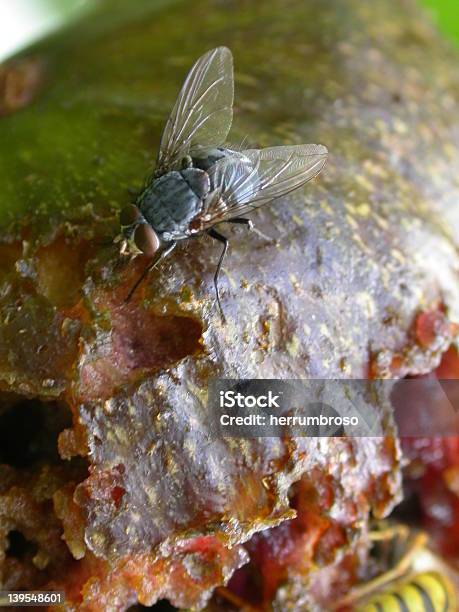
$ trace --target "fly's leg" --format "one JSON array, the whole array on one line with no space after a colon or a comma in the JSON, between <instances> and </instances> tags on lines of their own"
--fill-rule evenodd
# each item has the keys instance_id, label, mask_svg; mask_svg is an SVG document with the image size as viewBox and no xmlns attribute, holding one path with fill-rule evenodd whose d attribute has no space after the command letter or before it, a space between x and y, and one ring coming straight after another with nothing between
<instances>
[{"instance_id":1,"label":"fly's leg","mask_svg":"<svg viewBox=\"0 0 459 612\"><path fill-rule=\"evenodd\" d=\"M243 218L233 218L228 220L230 223L246 225L251 232L254 228L254 225L252 220L251 219Z\"/></svg>"},{"instance_id":2,"label":"fly's leg","mask_svg":"<svg viewBox=\"0 0 459 612\"><path fill-rule=\"evenodd\" d=\"M163 250L157 254L153 260L145 269L139 278L135 283L129 292L125 300L125 304L129 302L137 288L143 281L150 271L157 267L163 259L167 257L176 246L176 242L172 242Z\"/></svg>"},{"instance_id":3,"label":"fly's leg","mask_svg":"<svg viewBox=\"0 0 459 612\"><path fill-rule=\"evenodd\" d=\"M236 217L238 218L233 218L228 220L229 223L239 224L247 226L248 230L256 234L262 238L270 242L277 242L273 238L265 234L256 228L253 223L251 219L242 218Z\"/></svg>"},{"instance_id":4,"label":"fly's leg","mask_svg":"<svg viewBox=\"0 0 459 612\"><path fill-rule=\"evenodd\" d=\"M221 270L222 264L227 252L228 248L228 239L214 229L210 229L207 233L213 238L217 240L223 244L223 248L219 259L214 277L214 284L216 295L217 303L220 311L222 322L225 323L226 321L222 307L219 294L218 283L218 278Z\"/></svg>"}]
</instances>

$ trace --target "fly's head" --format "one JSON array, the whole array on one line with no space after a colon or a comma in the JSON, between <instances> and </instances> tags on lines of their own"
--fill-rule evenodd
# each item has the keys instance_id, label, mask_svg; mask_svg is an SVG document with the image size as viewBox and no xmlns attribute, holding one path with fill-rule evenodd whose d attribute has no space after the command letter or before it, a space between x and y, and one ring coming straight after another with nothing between
<instances>
[{"instance_id":1,"label":"fly's head","mask_svg":"<svg viewBox=\"0 0 459 612\"><path fill-rule=\"evenodd\" d=\"M161 246L161 242L157 234L148 222L146 221L139 208L133 204L129 204L121 210L119 218L121 227L121 243L120 254L124 255L126 254L134 256L142 254L148 257L153 257Z\"/></svg>"}]
</instances>

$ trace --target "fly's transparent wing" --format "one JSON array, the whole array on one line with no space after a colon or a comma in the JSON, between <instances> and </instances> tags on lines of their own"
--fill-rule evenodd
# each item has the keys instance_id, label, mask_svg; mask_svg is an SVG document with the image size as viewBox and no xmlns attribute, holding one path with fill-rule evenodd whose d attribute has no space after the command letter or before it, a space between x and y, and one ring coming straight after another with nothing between
<instances>
[{"instance_id":1,"label":"fly's transparent wing","mask_svg":"<svg viewBox=\"0 0 459 612\"><path fill-rule=\"evenodd\" d=\"M219 47L208 52L198 59L188 74L167 122L162 136L155 175L158 176L179 165L182 158L188 154L193 147L217 147L225 141L232 122L234 86L232 53L225 47Z\"/></svg>"},{"instance_id":2,"label":"fly's transparent wing","mask_svg":"<svg viewBox=\"0 0 459 612\"><path fill-rule=\"evenodd\" d=\"M273 147L259 150L251 149L237 153L216 163L209 171L211 180L212 194L202 216L201 229L205 229L221 221L242 215L272 200L295 190L313 178L322 170L327 158L327 148L321 145L307 144L306 145Z\"/></svg>"}]
</instances>

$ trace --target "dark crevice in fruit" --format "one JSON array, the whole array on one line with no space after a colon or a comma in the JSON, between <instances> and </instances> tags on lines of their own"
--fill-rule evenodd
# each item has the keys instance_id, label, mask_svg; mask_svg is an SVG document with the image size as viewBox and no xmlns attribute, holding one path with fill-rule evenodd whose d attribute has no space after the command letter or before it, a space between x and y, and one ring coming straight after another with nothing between
<instances>
[{"instance_id":1,"label":"dark crevice in fruit","mask_svg":"<svg viewBox=\"0 0 459 612\"><path fill-rule=\"evenodd\" d=\"M16 530L9 531L8 538L9 544L6 553L7 557L13 557L17 559L22 559L27 556L31 556L32 557L36 554L38 549L35 543L29 541L25 537L20 531Z\"/></svg>"},{"instance_id":2,"label":"dark crevice in fruit","mask_svg":"<svg viewBox=\"0 0 459 612\"><path fill-rule=\"evenodd\" d=\"M54 464L61 462L57 449L57 439L60 432L64 429L71 426L72 422L70 410L62 402L43 402L38 399L20 399L0 412L0 464L6 464L16 468L27 468L42 462Z\"/></svg>"},{"instance_id":3,"label":"dark crevice in fruit","mask_svg":"<svg viewBox=\"0 0 459 612\"><path fill-rule=\"evenodd\" d=\"M173 606L166 600L161 600L154 605L150 607L139 604L132 606L128 609L128 612L138 612L143 609L149 609L155 612L172 612L178 609Z\"/></svg>"}]
</instances>

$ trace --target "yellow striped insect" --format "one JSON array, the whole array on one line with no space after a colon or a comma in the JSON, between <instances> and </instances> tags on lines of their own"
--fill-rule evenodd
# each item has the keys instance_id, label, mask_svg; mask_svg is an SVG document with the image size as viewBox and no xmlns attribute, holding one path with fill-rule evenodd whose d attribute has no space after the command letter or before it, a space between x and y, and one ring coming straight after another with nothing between
<instances>
[{"instance_id":1,"label":"yellow striped insect","mask_svg":"<svg viewBox=\"0 0 459 612\"><path fill-rule=\"evenodd\" d=\"M371 553L373 569L377 569L372 578L354 587L338 604L334 609L358 612L458 612L456 589L459 582L458 577L452 568L430 549L427 534L421 531L411 529L406 525L398 523L393 524L381 521L375 524L373 530L369 532L369 538L372 543Z\"/></svg>"},{"instance_id":2,"label":"yellow striped insect","mask_svg":"<svg viewBox=\"0 0 459 612\"><path fill-rule=\"evenodd\" d=\"M397 582L373 596L363 604L356 607L356 612L457 612L457 602L453 585L447 577L436 571L432 571L414 574L405 580Z\"/></svg>"}]
</instances>

